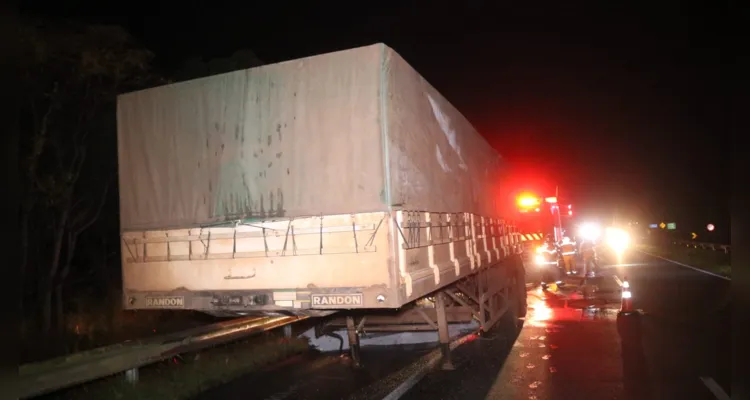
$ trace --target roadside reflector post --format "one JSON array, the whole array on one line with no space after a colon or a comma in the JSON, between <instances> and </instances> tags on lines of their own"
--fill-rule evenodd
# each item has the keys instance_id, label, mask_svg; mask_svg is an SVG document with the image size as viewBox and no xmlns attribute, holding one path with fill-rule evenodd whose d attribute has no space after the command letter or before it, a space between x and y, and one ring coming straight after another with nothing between
<instances>
[{"instance_id":1,"label":"roadside reflector post","mask_svg":"<svg viewBox=\"0 0 750 400\"><path fill-rule=\"evenodd\" d=\"M642 315L633 308L631 288L627 277L624 277L621 287L622 293L621 308L617 315L617 327L621 340L624 352L629 353L642 351L640 343L642 335L641 319Z\"/></svg>"},{"instance_id":2,"label":"roadside reflector post","mask_svg":"<svg viewBox=\"0 0 750 400\"><path fill-rule=\"evenodd\" d=\"M447 295L442 292L438 292L436 296L436 305L438 329L439 340L442 356L442 363L441 368L444 370L454 370L455 368L452 363L450 349L450 337L448 329L448 323L445 309L446 301L445 296Z\"/></svg>"},{"instance_id":3,"label":"roadside reflector post","mask_svg":"<svg viewBox=\"0 0 750 400\"><path fill-rule=\"evenodd\" d=\"M358 368L362 367L360 355L360 342L359 337L354 320L353 316L346 316L346 322L349 342L350 348L350 352L352 361L352 365L354 368Z\"/></svg>"},{"instance_id":4,"label":"roadside reflector post","mask_svg":"<svg viewBox=\"0 0 750 400\"><path fill-rule=\"evenodd\" d=\"M620 314L628 314L633 313L632 296L632 291L631 293L629 282L625 276L622 283L622 292L621 307Z\"/></svg>"},{"instance_id":5,"label":"roadside reflector post","mask_svg":"<svg viewBox=\"0 0 750 400\"><path fill-rule=\"evenodd\" d=\"M126 370L125 373L125 378L126 382L131 384L135 384L138 382L139 378L139 369L137 368L131 368L133 369Z\"/></svg>"}]
</instances>

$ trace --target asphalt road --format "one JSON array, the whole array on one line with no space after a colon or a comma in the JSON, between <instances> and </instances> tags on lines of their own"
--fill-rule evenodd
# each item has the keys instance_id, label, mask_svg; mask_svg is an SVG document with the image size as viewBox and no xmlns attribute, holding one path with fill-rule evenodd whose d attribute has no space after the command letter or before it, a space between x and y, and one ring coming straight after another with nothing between
<instances>
[{"instance_id":1,"label":"asphalt road","mask_svg":"<svg viewBox=\"0 0 750 400\"><path fill-rule=\"evenodd\" d=\"M313 352L292 358L269 369L247 375L202 393L194 400L233 399L241 400L254 399L276 400L297 399L311 400L320 399L346 399L356 393L365 398L372 397L365 394L369 391L383 393L381 382L386 381L396 371L403 369L421 356L428 353L435 348L435 344L427 345L403 346L396 348L363 348L361 354L364 368L358 369L352 368L350 359L347 354ZM396 376L396 381L406 377Z\"/></svg>"},{"instance_id":2,"label":"asphalt road","mask_svg":"<svg viewBox=\"0 0 750 400\"><path fill-rule=\"evenodd\" d=\"M402 397L408 399L687 399L723 399L710 391L709 386L716 385L729 394L730 362L729 281L725 280L634 251L618 261L612 255L602 254L602 269L597 278L588 280L584 291L581 278L566 279L567 284L546 292L535 286L528 291L529 313L516 341L506 340L504 333L490 332L457 348L452 354L456 370L430 372ZM382 386L393 387L391 380L405 381L409 375L393 377L392 373L399 370L430 350L426 348L370 349L363 352L364 370L352 370L347 358L334 354L313 353L293 359L271 370L246 376L202 394L199 399L343 399L357 392L357 398L383 398ZM638 316L618 320L622 282L625 278L629 282L633 297L633 307L642 311Z\"/></svg>"},{"instance_id":3,"label":"asphalt road","mask_svg":"<svg viewBox=\"0 0 750 400\"><path fill-rule=\"evenodd\" d=\"M513 345L489 338L468 343L454 351L455 371L433 371L403 397L410 399L722 399L708 388L717 384L728 395L730 378L730 326L729 281L724 280L650 256L633 252L616 261L612 255L603 255L603 267L595 283L599 290L594 299L585 300L570 286L546 294L537 288L528 291L530 313L517 340ZM643 311L640 317L617 319L620 298L619 283L626 277L630 284L634 307Z\"/></svg>"}]
</instances>

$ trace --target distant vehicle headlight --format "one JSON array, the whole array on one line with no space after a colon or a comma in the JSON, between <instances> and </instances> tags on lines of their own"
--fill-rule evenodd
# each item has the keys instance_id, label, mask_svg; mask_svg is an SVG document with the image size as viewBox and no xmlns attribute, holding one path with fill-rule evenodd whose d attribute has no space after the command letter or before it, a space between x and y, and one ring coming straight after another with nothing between
<instances>
[{"instance_id":1,"label":"distant vehicle headlight","mask_svg":"<svg viewBox=\"0 0 750 400\"><path fill-rule=\"evenodd\" d=\"M627 232L620 229L612 228L607 231L607 242L610 247L616 252L622 252L627 249L630 243L630 236Z\"/></svg>"},{"instance_id":2,"label":"distant vehicle headlight","mask_svg":"<svg viewBox=\"0 0 750 400\"><path fill-rule=\"evenodd\" d=\"M601 234L601 229L598 225L591 223L586 223L581 226L579 233L582 239L592 241L598 239Z\"/></svg>"}]
</instances>

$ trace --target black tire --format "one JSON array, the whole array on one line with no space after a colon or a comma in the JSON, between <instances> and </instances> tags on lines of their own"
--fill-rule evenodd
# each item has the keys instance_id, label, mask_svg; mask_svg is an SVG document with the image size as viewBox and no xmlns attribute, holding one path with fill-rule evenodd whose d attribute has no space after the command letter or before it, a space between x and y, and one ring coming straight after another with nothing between
<instances>
[{"instance_id":1,"label":"black tire","mask_svg":"<svg viewBox=\"0 0 750 400\"><path fill-rule=\"evenodd\" d=\"M512 265L516 266L509 271L509 279L508 283L510 284L509 291L509 310L513 309L516 315L516 319L525 317L527 312L526 285L526 271L522 260L519 256ZM544 270L541 270L539 276L543 282L546 278Z\"/></svg>"},{"instance_id":2,"label":"black tire","mask_svg":"<svg viewBox=\"0 0 750 400\"><path fill-rule=\"evenodd\" d=\"M516 277L517 289L516 288L517 306L517 318L525 318L527 314L527 298L525 281L525 277L522 275ZM520 273L523 274L523 272Z\"/></svg>"},{"instance_id":3,"label":"black tire","mask_svg":"<svg viewBox=\"0 0 750 400\"><path fill-rule=\"evenodd\" d=\"M525 273L523 265L519 258L517 266L511 273L509 281L509 304L506 314L512 313L512 320L519 330L522 325L523 321L519 318L525 318L527 311L527 306L525 278Z\"/></svg>"},{"instance_id":4,"label":"black tire","mask_svg":"<svg viewBox=\"0 0 750 400\"><path fill-rule=\"evenodd\" d=\"M506 311L496 324L498 334L504 338L507 349L511 349L519 335L523 324L523 320L519 319L517 303L517 301L511 300L511 303Z\"/></svg>"}]
</instances>

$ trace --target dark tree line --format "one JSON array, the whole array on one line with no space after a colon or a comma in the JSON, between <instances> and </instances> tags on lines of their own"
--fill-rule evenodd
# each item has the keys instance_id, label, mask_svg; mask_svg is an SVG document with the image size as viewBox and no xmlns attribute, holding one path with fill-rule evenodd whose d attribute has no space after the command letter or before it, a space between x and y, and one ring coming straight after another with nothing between
<instances>
[{"instance_id":1,"label":"dark tree line","mask_svg":"<svg viewBox=\"0 0 750 400\"><path fill-rule=\"evenodd\" d=\"M21 192L20 231L21 240L20 283L23 292L21 308L23 319L22 329L47 335L64 330L66 307L77 294L68 292L73 283L88 280L86 285L107 285L96 278L102 276L101 269L119 269L119 248L117 202L116 96L121 93L167 83L260 65L260 61L250 51L239 51L229 58L207 61L193 57L169 77L154 73L152 53L139 45L127 31L118 26L95 26L66 21L26 19L19 24L17 35L22 53L18 60L23 75L21 80L20 149ZM84 256L105 243L115 255L113 263L87 261L93 258ZM119 277L119 271L105 271L104 275ZM98 234L85 236L92 229Z\"/></svg>"},{"instance_id":2,"label":"dark tree line","mask_svg":"<svg viewBox=\"0 0 750 400\"><path fill-rule=\"evenodd\" d=\"M110 190L116 185L116 165L111 162L117 151L106 147L106 143L116 143L114 113L115 100L118 93L157 82L149 73L152 53L136 45L130 35L118 26L84 26L74 23L43 20L27 20L21 25L18 37L22 40L24 52L21 61L24 65L21 131L21 170L24 175L20 219L21 245L21 277L24 290L23 315L36 315L35 325L44 333L49 333L55 327L62 329L64 325L65 284L73 271L79 237L99 219Z\"/></svg>"},{"instance_id":3,"label":"dark tree line","mask_svg":"<svg viewBox=\"0 0 750 400\"><path fill-rule=\"evenodd\" d=\"M243 49L237 51L228 57L222 58L217 58L207 61L200 57L191 57L184 61L178 70L172 75L174 80L179 81L192 79L244 69L255 67L263 64L257 56L251 50Z\"/></svg>"}]
</instances>

